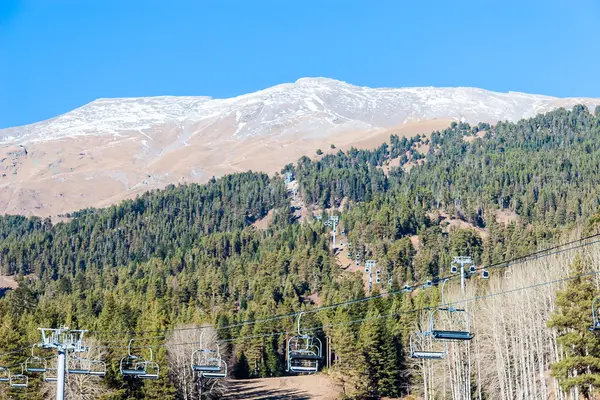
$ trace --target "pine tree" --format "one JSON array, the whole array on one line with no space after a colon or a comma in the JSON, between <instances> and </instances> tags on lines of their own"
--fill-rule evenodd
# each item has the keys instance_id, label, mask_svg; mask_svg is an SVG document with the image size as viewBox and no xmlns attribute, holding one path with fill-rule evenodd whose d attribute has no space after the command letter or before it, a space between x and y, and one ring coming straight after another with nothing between
<instances>
[{"instance_id":1,"label":"pine tree","mask_svg":"<svg viewBox=\"0 0 600 400\"><path fill-rule=\"evenodd\" d=\"M557 329L559 334L557 341L562 347L565 356L562 360L551 365L552 375L558 379L561 388L566 391L577 390L586 399L591 399L595 388L600 388L600 340L595 334L589 331L591 307L594 297L594 286L589 277L579 276L589 270L581 259L577 257L571 269L571 274L578 277L570 281L565 289L557 294L556 305L558 309L548 323L549 327Z\"/></svg>"}]
</instances>

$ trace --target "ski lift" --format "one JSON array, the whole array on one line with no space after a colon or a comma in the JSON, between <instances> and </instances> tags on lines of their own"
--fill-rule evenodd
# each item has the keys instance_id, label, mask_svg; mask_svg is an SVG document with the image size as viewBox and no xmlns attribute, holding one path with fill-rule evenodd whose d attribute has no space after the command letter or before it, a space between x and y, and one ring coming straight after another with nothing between
<instances>
[{"instance_id":1,"label":"ski lift","mask_svg":"<svg viewBox=\"0 0 600 400\"><path fill-rule=\"evenodd\" d=\"M218 379L227 377L227 366L226 361L222 360L218 343L216 345L216 349L205 348L201 348L193 352L191 356L191 371L200 373L200 377ZM200 342L202 347L202 339L203 333L202 331Z\"/></svg>"},{"instance_id":2,"label":"ski lift","mask_svg":"<svg viewBox=\"0 0 600 400\"><path fill-rule=\"evenodd\" d=\"M317 338L310 335L301 333L300 324L301 317L303 313L301 311L298 316L298 320L297 324L298 328L298 335L292 337L288 340L287 353L287 371L294 373L317 373L319 366L319 362L322 358L322 342Z\"/></svg>"},{"instance_id":3,"label":"ski lift","mask_svg":"<svg viewBox=\"0 0 600 400\"><path fill-rule=\"evenodd\" d=\"M471 340L474 336L470 331L470 315L463 309L457 309L453 307L441 307L430 312L430 332L435 339L453 341L466 341Z\"/></svg>"},{"instance_id":4,"label":"ski lift","mask_svg":"<svg viewBox=\"0 0 600 400\"><path fill-rule=\"evenodd\" d=\"M127 376L138 376L146 374L146 369L147 361L144 357L137 355L132 354L131 350L131 346L134 339L130 339L128 346L128 355L120 359L120 371L122 375ZM152 360L152 351L150 347L151 358Z\"/></svg>"},{"instance_id":5,"label":"ski lift","mask_svg":"<svg viewBox=\"0 0 600 400\"><path fill-rule=\"evenodd\" d=\"M27 375L24 374L24 366L25 365L21 364L21 373L19 374L10 374L9 379L9 386L13 388L27 388L28 386L28 379Z\"/></svg>"},{"instance_id":6,"label":"ski lift","mask_svg":"<svg viewBox=\"0 0 600 400\"><path fill-rule=\"evenodd\" d=\"M9 382L10 380L10 370L4 367L0 367L0 382Z\"/></svg>"},{"instance_id":7,"label":"ski lift","mask_svg":"<svg viewBox=\"0 0 600 400\"><path fill-rule=\"evenodd\" d=\"M410 358L415 359L423 359L430 360L443 359L445 356L447 351L447 347L445 343L436 341L432 336L431 332L415 332L411 334L409 341L410 349ZM438 347L435 343L439 343Z\"/></svg>"},{"instance_id":8,"label":"ski lift","mask_svg":"<svg viewBox=\"0 0 600 400\"><path fill-rule=\"evenodd\" d=\"M89 375L101 377L103 377L106 375L107 367L106 362L99 360L91 360L90 363L90 370Z\"/></svg>"},{"instance_id":9,"label":"ski lift","mask_svg":"<svg viewBox=\"0 0 600 400\"><path fill-rule=\"evenodd\" d=\"M36 345L32 346L31 356L26 359L25 364L25 371L31 373L41 373L45 372L46 367L46 363L44 359L34 355L34 350Z\"/></svg>"},{"instance_id":10,"label":"ski lift","mask_svg":"<svg viewBox=\"0 0 600 400\"><path fill-rule=\"evenodd\" d=\"M89 375L91 370L91 361L86 358L70 356L68 360L67 372L70 374L79 375Z\"/></svg>"},{"instance_id":11,"label":"ski lift","mask_svg":"<svg viewBox=\"0 0 600 400\"><path fill-rule=\"evenodd\" d=\"M590 326L590 331L600 331L600 319L599 310L600 302L600 298L597 298L593 301L592 306L592 315L593 323L591 327Z\"/></svg>"},{"instance_id":12,"label":"ski lift","mask_svg":"<svg viewBox=\"0 0 600 400\"><path fill-rule=\"evenodd\" d=\"M137 378L144 379L148 379L155 380L159 378L160 370L159 364L155 362L150 360L145 362L145 366L144 367L145 373L143 374L136 375Z\"/></svg>"},{"instance_id":13,"label":"ski lift","mask_svg":"<svg viewBox=\"0 0 600 400\"><path fill-rule=\"evenodd\" d=\"M51 366L48 366L48 364L46 364L46 368L43 374L42 378L44 382L57 382L58 378L57 360L56 356L55 358L53 358Z\"/></svg>"},{"instance_id":14,"label":"ski lift","mask_svg":"<svg viewBox=\"0 0 600 400\"><path fill-rule=\"evenodd\" d=\"M191 367L193 372L199 372L203 378L225 378L227 375L227 365L223 359L222 361L219 350L205 349L197 349L192 355L192 363Z\"/></svg>"}]
</instances>

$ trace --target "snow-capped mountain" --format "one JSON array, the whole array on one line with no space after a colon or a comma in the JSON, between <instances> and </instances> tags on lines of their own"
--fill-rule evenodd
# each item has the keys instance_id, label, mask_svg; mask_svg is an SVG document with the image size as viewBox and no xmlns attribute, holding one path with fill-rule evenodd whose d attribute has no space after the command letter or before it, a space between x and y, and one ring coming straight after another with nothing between
<instances>
[{"instance_id":1,"label":"snow-capped mountain","mask_svg":"<svg viewBox=\"0 0 600 400\"><path fill-rule=\"evenodd\" d=\"M303 155L313 155L318 148L330 152L351 147L372 148L389 139L390 132L405 137L446 128L454 120L494 123L499 120L516 120L560 107L586 104L592 111L600 99L560 98L512 92L499 93L473 88L366 88L326 78L304 78L294 83L278 85L261 91L227 99L215 99L208 97L176 97L168 96L144 98L100 99L55 118L24 126L0 130L0 213L55 215L91 206L104 206L152 189L179 182L204 182L214 176L251 169L272 173Z\"/></svg>"},{"instance_id":2,"label":"snow-capped mountain","mask_svg":"<svg viewBox=\"0 0 600 400\"><path fill-rule=\"evenodd\" d=\"M591 106L600 105L600 100L576 98L565 99L514 92L501 93L475 88L373 88L353 86L344 82L323 78L304 78L290 84L282 84L257 92L227 99L213 99L209 97L177 97L167 96L143 98L99 99L70 112L49 120L25 126L0 130L0 142L25 143L88 135L113 135L118 137L131 132L141 132L151 137L155 134L154 128L169 125L198 127L197 132L187 132L193 136L212 124L219 123L222 132L238 139L270 135L301 135L307 138L328 136L331 132L353 130L366 130L391 127L403 123L434 119L461 119L471 122L495 122L501 120L513 121L549 111L560 106L570 106L581 103Z\"/></svg>"}]
</instances>

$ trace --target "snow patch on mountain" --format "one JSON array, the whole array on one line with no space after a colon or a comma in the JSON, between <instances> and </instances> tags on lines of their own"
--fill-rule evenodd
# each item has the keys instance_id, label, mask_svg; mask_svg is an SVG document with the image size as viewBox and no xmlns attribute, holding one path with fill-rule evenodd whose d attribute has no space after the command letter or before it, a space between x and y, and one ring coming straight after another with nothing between
<instances>
[{"instance_id":1,"label":"snow patch on mountain","mask_svg":"<svg viewBox=\"0 0 600 400\"><path fill-rule=\"evenodd\" d=\"M480 122L514 121L561 107L570 107L576 104L584 104L592 108L600 103L599 99L570 98L566 99L515 92L501 93L481 89L464 87L452 88L419 87L413 88L375 88L361 87L328 78L303 78L293 83L286 83L256 92L226 99L186 96L167 96L140 98L99 99L58 117L29 125L0 130L0 143L17 143L22 144L94 135L108 135L123 137L141 134L151 141L165 127L197 126L197 132L186 132L185 137L191 137L210 126L215 126L234 139L270 136L302 135L308 138L323 138L335 132L380 129L416 121L451 118L475 123Z\"/></svg>"}]
</instances>

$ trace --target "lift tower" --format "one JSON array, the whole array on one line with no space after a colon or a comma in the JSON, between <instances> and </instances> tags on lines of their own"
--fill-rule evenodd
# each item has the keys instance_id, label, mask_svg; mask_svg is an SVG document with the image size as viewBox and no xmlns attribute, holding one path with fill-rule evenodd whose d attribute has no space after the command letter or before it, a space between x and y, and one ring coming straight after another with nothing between
<instances>
[{"instance_id":1,"label":"lift tower","mask_svg":"<svg viewBox=\"0 0 600 400\"><path fill-rule=\"evenodd\" d=\"M66 371L66 354L68 351L75 352L83 352L87 350L82 344L82 341L85 330L72 330L65 326L58 328L37 328L41 331L42 337L42 341L40 347L48 349L56 349L58 353L58 358L56 388L56 400L64 400L65 373Z\"/></svg>"}]
</instances>

